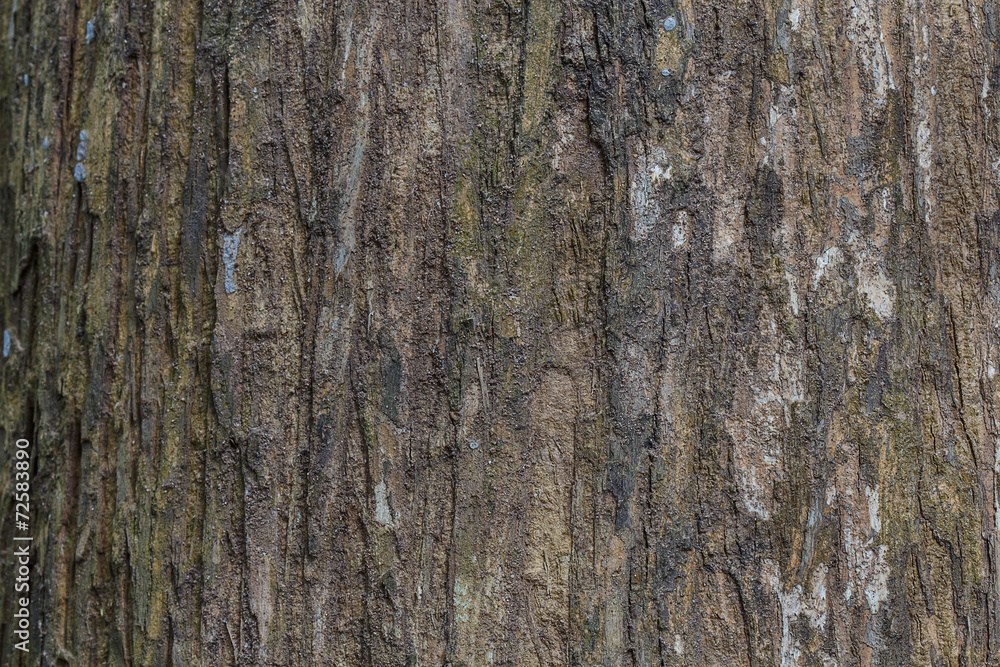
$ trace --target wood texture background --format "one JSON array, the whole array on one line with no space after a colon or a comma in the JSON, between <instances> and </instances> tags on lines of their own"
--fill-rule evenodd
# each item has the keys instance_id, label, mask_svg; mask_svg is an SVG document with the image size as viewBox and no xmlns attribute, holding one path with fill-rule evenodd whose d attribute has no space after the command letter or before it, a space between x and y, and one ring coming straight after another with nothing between
<instances>
[{"instance_id":1,"label":"wood texture background","mask_svg":"<svg viewBox=\"0 0 1000 667\"><path fill-rule=\"evenodd\" d=\"M974 667L1000 664L998 438L1000 247L998 111L1000 10L989 0L765 0L758 2L628 0L0 0L0 321L12 344L0 364L1 529L0 662L12 665L277 665L883 666ZM13 651L12 461L15 438L32 439L35 556L32 605L35 653Z\"/></svg>"}]
</instances>

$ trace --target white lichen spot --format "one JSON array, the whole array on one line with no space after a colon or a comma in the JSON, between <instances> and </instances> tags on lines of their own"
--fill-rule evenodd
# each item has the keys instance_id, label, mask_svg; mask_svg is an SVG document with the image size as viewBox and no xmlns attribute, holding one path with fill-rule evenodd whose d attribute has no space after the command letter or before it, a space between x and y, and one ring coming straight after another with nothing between
<instances>
[{"instance_id":1,"label":"white lichen spot","mask_svg":"<svg viewBox=\"0 0 1000 667\"><path fill-rule=\"evenodd\" d=\"M675 634L674 643L674 650L677 655L683 655L684 651L683 641L679 634Z\"/></svg>"},{"instance_id":2,"label":"white lichen spot","mask_svg":"<svg viewBox=\"0 0 1000 667\"><path fill-rule=\"evenodd\" d=\"M77 162L81 162L85 160L87 155L87 150L88 136L86 130L81 130L79 133L79 140L76 153L76 158Z\"/></svg>"},{"instance_id":3,"label":"white lichen spot","mask_svg":"<svg viewBox=\"0 0 1000 667\"><path fill-rule=\"evenodd\" d=\"M339 244L334 261L335 276L339 277L343 272L350 254L351 248L344 244Z\"/></svg>"},{"instance_id":4,"label":"white lichen spot","mask_svg":"<svg viewBox=\"0 0 1000 667\"><path fill-rule=\"evenodd\" d=\"M881 531L880 502L878 487L874 489L866 486L865 493L868 500L869 512L869 521L872 532L878 533Z\"/></svg>"},{"instance_id":5,"label":"white lichen spot","mask_svg":"<svg viewBox=\"0 0 1000 667\"><path fill-rule=\"evenodd\" d=\"M870 610L874 613L878 612L881 602L888 598L888 585L889 570L886 562L887 546L881 544L876 560L875 558L873 573L865 588L865 594Z\"/></svg>"},{"instance_id":6,"label":"white lichen spot","mask_svg":"<svg viewBox=\"0 0 1000 667\"><path fill-rule=\"evenodd\" d=\"M769 491L764 486L758 478L757 471L753 468L748 468L741 471L739 483L742 493L744 504L749 512L755 514L763 520L769 520L771 515L770 508L766 505L764 501Z\"/></svg>"},{"instance_id":7,"label":"white lichen spot","mask_svg":"<svg viewBox=\"0 0 1000 667\"><path fill-rule=\"evenodd\" d=\"M7 37L8 41L8 49L12 51L14 44L14 37L15 19L17 8L17 0L13 0L12 4L11 15L9 24Z\"/></svg>"},{"instance_id":8,"label":"white lichen spot","mask_svg":"<svg viewBox=\"0 0 1000 667\"><path fill-rule=\"evenodd\" d=\"M866 275L859 271L859 282L858 289L865 295L869 305L882 320L886 319L892 316L894 310L895 290L894 286L880 268L871 275Z\"/></svg>"},{"instance_id":9,"label":"white lichen spot","mask_svg":"<svg viewBox=\"0 0 1000 667\"><path fill-rule=\"evenodd\" d=\"M828 567L824 564L820 564L812 575L811 588L810 594L803 607L811 626L818 629L825 628L828 607L827 600L827 583Z\"/></svg>"},{"instance_id":10,"label":"white lichen spot","mask_svg":"<svg viewBox=\"0 0 1000 667\"><path fill-rule=\"evenodd\" d=\"M685 244L686 240L686 232L683 226L678 224L673 225L673 244L675 248L681 247Z\"/></svg>"},{"instance_id":11,"label":"white lichen spot","mask_svg":"<svg viewBox=\"0 0 1000 667\"><path fill-rule=\"evenodd\" d=\"M787 345L778 326L779 321L768 307L759 320L757 338L760 342L758 361L753 369L747 368L748 382L741 384L735 392L729 413L725 418L726 429L733 442L732 456L741 505L750 513L764 520L769 520L776 510L774 485L785 478L784 433L791 423L794 405L805 399L805 365L800 355Z\"/></svg>"},{"instance_id":12,"label":"white lichen spot","mask_svg":"<svg viewBox=\"0 0 1000 667\"><path fill-rule=\"evenodd\" d=\"M793 315L798 316L800 311L800 307L798 293L794 274L787 271L785 273L785 277L789 290L789 303L792 309Z\"/></svg>"},{"instance_id":13,"label":"white lichen spot","mask_svg":"<svg viewBox=\"0 0 1000 667\"><path fill-rule=\"evenodd\" d=\"M775 391L781 380L769 380L773 388L765 388L753 385L740 392L734 402L734 414L726 418L727 429L736 445L732 454L737 471L737 484L743 504L747 511L764 520L770 520L774 503L773 484L783 473L781 452L780 429L784 427L786 408L783 398Z\"/></svg>"},{"instance_id":14,"label":"white lichen spot","mask_svg":"<svg viewBox=\"0 0 1000 667\"><path fill-rule=\"evenodd\" d=\"M852 8L851 19L848 23L847 37L855 45L860 67L870 72L876 108L884 106L887 91L895 89L892 66L885 40L878 3L874 2L862 2Z\"/></svg>"},{"instance_id":15,"label":"white lichen spot","mask_svg":"<svg viewBox=\"0 0 1000 667\"><path fill-rule=\"evenodd\" d=\"M687 211L680 211L677 216L677 221L672 230L673 247L678 248L684 246L687 241L687 226L689 217Z\"/></svg>"},{"instance_id":16,"label":"white lichen spot","mask_svg":"<svg viewBox=\"0 0 1000 667\"><path fill-rule=\"evenodd\" d=\"M818 285L820 280L827 275L830 268L836 265L841 261L842 255L840 249L836 246L832 246L816 258L816 268L813 274L813 288L815 289Z\"/></svg>"},{"instance_id":17,"label":"white lichen spot","mask_svg":"<svg viewBox=\"0 0 1000 667\"><path fill-rule=\"evenodd\" d=\"M11 343L11 337L9 331L5 329L3 336L3 357L5 358L9 357L10 353Z\"/></svg>"},{"instance_id":18,"label":"white lichen spot","mask_svg":"<svg viewBox=\"0 0 1000 667\"><path fill-rule=\"evenodd\" d=\"M875 206L875 232L873 238L861 234L856 230L848 234L847 243L851 249L854 262L854 269L857 279L857 290L879 319L885 320L893 316L895 301L895 286L881 267L882 261L881 250L887 240L890 223L887 216ZM883 207L888 208L888 201L883 199Z\"/></svg>"},{"instance_id":19,"label":"white lichen spot","mask_svg":"<svg viewBox=\"0 0 1000 667\"><path fill-rule=\"evenodd\" d=\"M576 139L576 136L573 116L566 113L560 113L557 116L555 125L559 136L558 141L554 142L552 149L552 157L550 163L554 171L558 171L563 167L571 167L572 161L564 165L562 156L564 152L568 150Z\"/></svg>"},{"instance_id":20,"label":"white lichen spot","mask_svg":"<svg viewBox=\"0 0 1000 667\"><path fill-rule=\"evenodd\" d=\"M647 152L638 153L634 156L636 169L630 183L630 200L634 224L634 234L636 239L645 239L648 234L661 219L660 207L657 202L657 190L659 185L672 177L672 165L668 164L666 151L659 147L653 147Z\"/></svg>"},{"instance_id":21,"label":"white lichen spot","mask_svg":"<svg viewBox=\"0 0 1000 667\"><path fill-rule=\"evenodd\" d=\"M801 664L802 648L799 640L791 635L791 621L803 616L811 627L818 630L825 629L828 612L827 589L828 567L823 563L813 571L808 592L804 590L802 585L797 585L786 591L780 579L777 566L768 558L764 563L762 574L771 587L772 592L777 595L782 618L782 634L780 654L782 667L796 667Z\"/></svg>"},{"instance_id":22,"label":"white lichen spot","mask_svg":"<svg viewBox=\"0 0 1000 667\"><path fill-rule=\"evenodd\" d=\"M650 179L653 185L657 185L671 179L672 175L672 165L667 165L665 170L661 165L653 165L650 169Z\"/></svg>"},{"instance_id":23,"label":"white lichen spot","mask_svg":"<svg viewBox=\"0 0 1000 667\"><path fill-rule=\"evenodd\" d=\"M868 530L860 529L855 523L857 508L849 498L845 503L844 512L842 516L845 552L847 556L848 580L844 593L845 602L849 602L853 596L855 589L860 589L871 612L877 613L882 602L888 598L888 585L889 569L887 561L887 545L876 546L875 542L881 529L879 490L866 487L865 492L868 514ZM866 539L862 536L866 531L868 535Z\"/></svg>"},{"instance_id":24,"label":"white lichen spot","mask_svg":"<svg viewBox=\"0 0 1000 667\"><path fill-rule=\"evenodd\" d=\"M925 118L918 126L917 133L918 165L925 170L930 169L931 165L932 151L930 139L930 128Z\"/></svg>"},{"instance_id":25,"label":"white lichen spot","mask_svg":"<svg viewBox=\"0 0 1000 667\"><path fill-rule=\"evenodd\" d=\"M789 12L788 18L792 30L798 30L800 22L800 10L796 8Z\"/></svg>"},{"instance_id":26,"label":"white lichen spot","mask_svg":"<svg viewBox=\"0 0 1000 667\"><path fill-rule=\"evenodd\" d=\"M468 623L473 613L473 606L474 600L469 586L462 577L456 577L456 580L453 591L453 603L457 620L463 623Z\"/></svg>"},{"instance_id":27,"label":"white lichen spot","mask_svg":"<svg viewBox=\"0 0 1000 667\"><path fill-rule=\"evenodd\" d=\"M375 487L374 491L376 510L376 520L381 524L388 527L393 527L393 522L388 502L388 495L386 486L384 481L380 481Z\"/></svg>"},{"instance_id":28,"label":"white lichen spot","mask_svg":"<svg viewBox=\"0 0 1000 667\"><path fill-rule=\"evenodd\" d=\"M242 228L238 228L233 234L223 234L223 261L225 273L224 282L226 294L233 294L237 289L235 281L235 264L241 237Z\"/></svg>"}]
</instances>

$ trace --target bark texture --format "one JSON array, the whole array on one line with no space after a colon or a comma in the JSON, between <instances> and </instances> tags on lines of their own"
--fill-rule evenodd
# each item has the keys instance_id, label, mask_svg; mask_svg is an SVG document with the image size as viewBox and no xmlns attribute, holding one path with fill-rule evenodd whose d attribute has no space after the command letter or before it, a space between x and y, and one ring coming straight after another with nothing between
<instances>
[{"instance_id":1,"label":"bark texture","mask_svg":"<svg viewBox=\"0 0 1000 667\"><path fill-rule=\"evenodd\" d=\"M278 665L883 666L974 667L1000 664L1000 435L995 414L1000 392L1000 134L1000 11L992 0L72 0L0 0L0 322L7 336L0 382L2 568L0 662L13 665ZM32 440L35 650L26 657L13 649L13 451L16 437Z\"/></svg>"}]
</instances>

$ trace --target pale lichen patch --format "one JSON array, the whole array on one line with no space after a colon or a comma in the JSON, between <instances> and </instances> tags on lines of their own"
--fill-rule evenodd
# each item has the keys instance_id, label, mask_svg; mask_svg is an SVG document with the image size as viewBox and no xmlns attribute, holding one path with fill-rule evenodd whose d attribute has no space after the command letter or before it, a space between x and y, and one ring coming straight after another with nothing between
<instances>
[{"instance_id":1,"label":"pale lichen patch","mask_svg":"<svg viewBox=\"0 0 1000 667\"><path fill-rule=\"evenodd\" d=\"M864 493L867 506L868 527L860 527L856 525L857 507L854 500L857 496L852 492L853 488L848 486L842 515L844 542L844 546L847 557L848 581L844 591L844 602L850 602L856 590L862 593L871 612L877 612L882 602L888 598L888 586L889 568L887 560L888 546L875 544L881 531L880 500L878 488L866 487Z\"/></svg>"},{"instance_id":2,"label":"pale lichen patch","mask_svg":"<svg viewBox=\"0 0 1000 667\"><path fill-rule=\"evenodd\" d=\"M375 487L374 492L376 513L375 514L376 521L381 524L388 527L394 527L394 524L388 501L388 491L384 481L380 481Z\"/></svg>"},{"instance_id":3,"label":"pale lichen patch","mask_svg":"<svg viewBox=\"0 0 1000 667\"><path fill-rule=\"evenodd\" d=\"M894 296L895 288L881 269L877 269L872 275L860 274L858 290L866 296L869 305L881 319L886 319L892 316L894 308Z\"/></svg>"},{"instance_id":4,"label":"pale lichen patch","mask_svg":"<svg viewBox=\"0 0 1000 667\"><path fill-rule=\"evenodd\" d=\"M848 23L847 36L855 45L855 50L859 57L859 66L863 72L867 72L874 95L875 106L880 107L884 105L888 91L896 88L892 68L892 64L886 44L881 22L879 2L875 0L858 0L852 9Z\"/></svg>"},{"instance_id":5,"label":"pale lichen patch","mask_svg":"<svg viewBox=\"0 0 1000 667\"><path fill-rule=\"evenodd\" d=\"M88 135L86 130L80 130L78 138L78 142L76 154L76 159L79 163L86 159L88 147Z\"/></svg>"},{"instance_id":6,"label":"pale lichen patch","mask_svg":"<svg viewBox=\"0 0 1000 667\"><path fill-rule=\"evenodd\" d=\"M652 184L656 185L671 179L673 169L672 165L666 165L666 169L661 165L657 164L650 167L650 180Z\"/></svg>"},{"instance_id":7,"label":"pale lichen patch","mask_svg":"<svg viewBox=\"0 0 1000 667\"><path fill-rule=\"evenodd\" d=\"M837 246L832 246L815 259L816 268L813 274L813 289L817 287L821 279L827 276L831 268L839 264L842 258L842 254L840 250Z\"/></svg>"},{"instance_id":8,"label":"pale lichen patch","mask_svg":"<svg viewBox=\"0 0 1000 667\"><path fill-rule=\"evenodd\" d=\"M576 124L573 115L564 111L559 111L556 116L555 126L558 138L551 146L552 156L550 161L550 165L553 171L559 171L564 165L563 154L571 148L576 139ZM571 168L571 164L566 166Z\"/></svg>"},{"instance_id":9,"label":"pale lichen patch","mask_svg":"<svg viewBox=\"0 0 1000 667\"><path fill-rule=\"evenodd\" d=\"M857 279L857 291L880 320L885 320L893 316L895 308L896 291L895 286L883 269L880 242L884 242L887 224L882 220L883 216L879 210L883 207L876 207L874 218L876 223L876 237L874 242L855 231L848 236L847 243L851 250L854 261L854 268Z\"/></svg>"},{"instance_id":10,"label":"pale lichen patch","mask_svg":"<svg viewBox=\"0 0 1000 667\"><path fill-rule=\"evenodd\" d=\"M881 531L880 502L878 487L874 489L866 486L865 493L868 500L869 512L869 520L870 526L873 532L877 533Z\"/></svg>"},{"instance_id":11,"label":"pale lichen patch","mask_svg":"<svg viewBox=\"0 0 1000 667\"><path fill-rule=\"evenodd\" d=\"M679 248L684 246L687 241L687 229L689 216L685 210L678 213L676 223L673 227L672 232L673 248Z\"/></svg>"},{"instance_id":12,"label":"pale lichen patch","mask_svg":"<svg viewBox=\"0 0 1000 667\"><path fill-rule=\"evenodd\" d=\"M795 585L786 591L780 579L777 566L768 558L764 563L763 574L765 579L770 585L772 591L778 598L782 621L780 654L782 667L795 667L801 664L803 649L799 640L792 636L791 625L793 620L804 617L810 626L817 630L825 629L828 613L827 586L828 567L823 563L812 572L810 585L807 590L801 585Z\"/></svg>"},{"instance_id":13,"label":"pale lichen patch","mask_svg":"<svg viewBox=\"0 0 1000 667\"><path fill-rule=\"evenodd\" d=\"M933 144L931 134L931 128L927 117L925 116L919 122L916 133L917 155L917 163L919 167L920 185L920 195L924 202L924 220L929 224L931 203L930 198L933 152Z\"/></svg>"},{"instance_id":14,"label":"pale lichen patch","mask_svg":"<svg viewBox=\"0 0 1000 667\"><path fill-rule=\"evenodd\" d=\"M672 178L673 166L669 163L666 151L662 147L654 146L645 151L637 151L634 158L636 165L630 184L629 193L634 222L635 239L645 239L660 219L660 208L658 203L657 190L665 182Z\"/></svg>"},{"instance_id":15,"label":"pale lichen patch","mask_svg":"<svg viewBox=\"0 0 1000 667\"><path fill-rule=\"evenodd\" d=\"M223 261L225 273L224 280L225 290L227 294L232 294L237 290L235 279L235 263L240 243L242 228L240 228L231 234L223 234Z\"/></svg>"},{"instance_id":16,"label":"pale lichen patch","mask_svg":"<svg viewBox=\"0 0 1000 667\"><path fill-rule=\"evenodd\" d=\"M788 17L790 26L792 30L798 30L800 26L800 19L801 13L799 9L795 8L790 11Z\"/></svg>"},{"instance_id":17,"label":"pale lichen patch","mask_svg":"<svg viewBox=\"0 0 1000 667\"><path fill-rule=\"evenodd\" d=\"M795 275L786 270L785 275L786 283L788 284L789 294L789 304L792 309L793 315L798 316L800 311L800 306L798 292Z\"/></svg>"},{"instance_id":18,"label":"pale lichen patch","mask_svg":"<svg viewBox=\"0 0 1000 667\"><path fill-rule=\"evenodd\" d=\"M781 349L773 319L763 325L764 347L759 355L763 359L767 353L774 361L769 372L739 389L734 396L732 410L726 418L726 429L734 442L733 459L736 469L736 480L742 503L746 510L764 520L769 520L775 511L774 483L784 478L782 432L787 427L790 415L789 404L800 398L802 383L800 377L802 370L799 365L786 363L777 351Z\"/></svg>"}]
</instances>

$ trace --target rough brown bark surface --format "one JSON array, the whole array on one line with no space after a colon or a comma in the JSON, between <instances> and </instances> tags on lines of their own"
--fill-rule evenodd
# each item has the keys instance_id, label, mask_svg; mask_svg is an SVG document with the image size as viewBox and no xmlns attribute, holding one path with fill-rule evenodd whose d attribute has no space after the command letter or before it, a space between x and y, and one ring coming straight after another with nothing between
<instances>
[{"instance_id":1,"label":"rough brown bark surface","mask_svg":"<svg viewBox=\"0 0 1000 667\"><path fill-rule=\"evenodd\" d=\"M33 442L33 652L13 650L12 466L0 474L3 563L0 662L15 665L468 665L980 666L1000 664L1000 500L998 496L1000 322L1000 108L1000 11L992 0L767 0L760 2L625 0L281 0L0 0L0 322L9 339L0 377L0 444L11 464L16 437Z\"/></svg>"}]
</instances>

